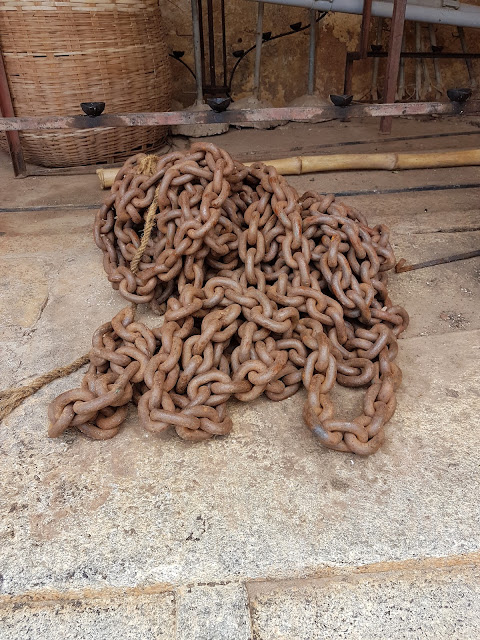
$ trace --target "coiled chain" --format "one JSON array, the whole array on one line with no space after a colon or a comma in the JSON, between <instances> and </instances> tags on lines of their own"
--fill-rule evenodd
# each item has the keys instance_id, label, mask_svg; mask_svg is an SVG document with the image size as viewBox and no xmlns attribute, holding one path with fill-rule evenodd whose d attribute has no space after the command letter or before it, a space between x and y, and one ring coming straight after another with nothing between
<instances>
[{"instance_id":1,"label":"coiled chain","mask_svg":"<svg viewBox=\"0 0 480 640\"><path fill-rule=\"evenodd\" d=\"M139 155L128 160L120 171L106 201L95 218L94 239L104 255L104 267L111 283L133 306L145 302L165 317L162 325L152 329L134 319L134 307L128 306L94 333L89 368L80 388L59 395L49 407L50 436L56 437L72 426L96 440L114 437L126 417L128 403L136 402L142 426L156 434L172 426L182 439L197 441L228 433L233 425L225 410L230 396L246 402L264 394L275 402L290 397L304 384L308 394L303 413L306 423L327 448L367 455L376 451L384 440L384 428L396 409L395 391L402 377L395 360L398 351L397 338L409 323L406 310L391 303L387 289L387 271L396 264L386 225L369 226L364 216L352 207L336 202L334 196L307 192L301 197L274 168L256 163L247 169L211 143L196 143L186 152L176 151L155 159ZM362 414L350 421L336 419L330 393L336 382L347 387L366 387ZM131 266L141 244L146 215L153 205L156 216L141 259Z\"/></svg>"}]
</instances>

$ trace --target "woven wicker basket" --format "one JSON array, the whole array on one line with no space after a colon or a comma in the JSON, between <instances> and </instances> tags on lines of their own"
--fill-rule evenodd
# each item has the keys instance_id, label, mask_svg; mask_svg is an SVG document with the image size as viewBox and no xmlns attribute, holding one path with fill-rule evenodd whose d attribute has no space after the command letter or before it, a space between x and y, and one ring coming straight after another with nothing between
<instances>
[{"instance_id":1,"label":"woven wicker basket","mask_svg":"<svg viewBox=\"0 0 480 640\"><path fill-rule=\"evenodd\" d=\"M171 88L170 67L161 14L156 0L75 0L59 2L52 0L0 0L0 39L16 116L49 115L72 115L80 113L80 102L105 101L107 113L150 111L167 111L170 107ZM46 166L69 166L121 160L133 153L158 147L167 134L165 127L104 128L92 131L67 131L27 132L21 134L27 161Z\"/></svg>"}]
</instances>

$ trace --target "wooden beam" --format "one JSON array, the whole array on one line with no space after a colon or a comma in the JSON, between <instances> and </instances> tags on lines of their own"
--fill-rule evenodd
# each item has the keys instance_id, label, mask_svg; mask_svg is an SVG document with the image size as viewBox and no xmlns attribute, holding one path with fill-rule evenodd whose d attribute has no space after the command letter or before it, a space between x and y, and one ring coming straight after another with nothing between
<instances>
[{"instance_id":1,"label":"wooden beam","mask_svg":"<svg viewBox=\"0 0 480 640\"><path fill-rule=\"evenodd\" d=\"M387 65L383 98L383 103L393 103L395 99L399 69L405 19L405 15L407 0L394 0L393 12L391 24ZM382 117L380 124L380 132L386 134L390 134L392 123L391 117Z\"/></svg>"}]
</instances>

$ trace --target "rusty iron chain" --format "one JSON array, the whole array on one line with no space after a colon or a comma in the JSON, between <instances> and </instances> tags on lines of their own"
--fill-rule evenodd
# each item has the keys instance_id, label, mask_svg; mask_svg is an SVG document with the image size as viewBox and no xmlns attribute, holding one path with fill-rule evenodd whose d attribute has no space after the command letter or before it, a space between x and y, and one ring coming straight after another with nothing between
<instances>
[{"instance_id":1,"label":"rusty iron chain","mask_svg":"<svg viewBox=\"0 0 480 640\"><path fill-rule=\"evenodd\" d=\"M80 387L59 395L49 407L50 436L56 437L72 426L94 439L114 437L126 417L129 402L136 402L143 427L156 434L173 426L180 438L194 442L229 433L233 425L225 409L230 396L246 402L263 394L278 402L296 393L303 384L308 392L303 414L306 423L323 444L332 449L366 455L376 452L384 440L385 426L394 413L401 374L395 360L398 351L397 338L408 325L407 311L391 302L387 288L387 272L396 264L386 225L369 226L363 214L333 198L308 191L301 197L274 168L257 163L247 169L211 143L196 142L187 152L176 151L157 158L148 172L142 153L128 160L119 172L108 198L95 218L94 240L104 254L104 268L112 285L131 304L148 303L157 313L164 313L164 323L153 329L135 320L132 307L127 307L94 333L89 368ZM363 401L363 413L349 422L336 418L330 394L336 382L347 387L367 387ZM154 226L140 260L133 270L129 267L140 245L145 216L155 197L158 205Z\"/></svg>"}]
</instances>

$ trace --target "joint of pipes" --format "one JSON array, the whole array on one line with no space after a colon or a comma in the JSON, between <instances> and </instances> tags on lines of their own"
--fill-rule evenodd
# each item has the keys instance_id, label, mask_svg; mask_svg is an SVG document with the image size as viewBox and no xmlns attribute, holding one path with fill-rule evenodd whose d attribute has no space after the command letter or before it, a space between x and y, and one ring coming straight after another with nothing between
<instances>
[{"instance_id":1,"label":"joint of pipes","mask_svg":"<svg viewBox=\"0 0 480 640\"><path fill-rule=\"evenodd\" d=\"M443 0L442 2L442 6L448 8L457 9L460 7L460 3L459 0Z\"/></svg>"}]
</instances>

